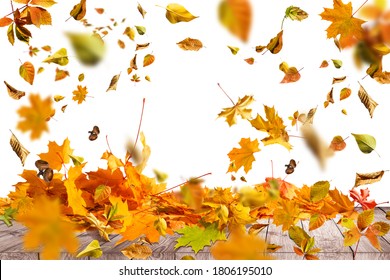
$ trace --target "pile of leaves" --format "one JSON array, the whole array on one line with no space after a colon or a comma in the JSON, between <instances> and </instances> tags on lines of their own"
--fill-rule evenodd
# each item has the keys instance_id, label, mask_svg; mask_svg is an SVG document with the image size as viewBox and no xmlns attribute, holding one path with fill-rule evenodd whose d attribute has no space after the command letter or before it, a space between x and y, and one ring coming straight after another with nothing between
<instances>
[{"instance_id":1,"label":"pile of leaves","mask_svg":"<svg viewBox=\"0 0 390 280\"><path fill-rule=\"evenodd\" d=\"M61 143L49 142L47 152L39 154L35 169L25 169L20 175L23 181L15 184L15 190L0 200L0 219L11 227L13 219L29 228L23 240L26 250L40 249L45 260L59 258L62 249L79 257L88 256L99 257L103 254L97 239L84 248L79 248L77 233L85 231L97 231L105 242L117 235L122 236L116 245L128 241L133 244L121 251L130 258L147 258L153 253L148 244L158 242L167 235L179 234L175 248L191 247L195 254L209 245L215 259L269 259L271 253L281 248L276 244L266 244L257 234L270 223L281 227L295 244L294 251L305 259L318 259L316 254L322 250L315 245L315 239L297 224L302 220L309 220L309 231L320 228L327 220L337 218L344 229L344 246L357 244L363 236L377 249L382 250L378 238L390 232L390 224L383 222L374 222L374 209L378 204L369 197L369 189L360 186L378 182L385 175L384 171L356 175L356 183L347 196L326 181L320 181L310 186L305 185L298 187L284 179L271 176L258 184L238 189L217 187L209 188L203 185L202 176L191 179L175 187L168 188L161 173L152 178L143 174L150 152L143 133L139 133L143 147L141 161L133 158L133 149L118 157L109 149L101 154L108 167L94 171L86 170L82 156L74 155L68 137ZM321 15L322 19L332 22L327 31L328 38L334 38L335 44L340 50L353 47L356 62L359 66L368 65L367 74L380 83L390 83L390 73L383 70L382 58L389 53L390 34L389 13L379 4L363 7L360 12L373 19L372 24L363 28L364 21L354 16L351 3L345 4L340 0L334 0L333 9L327 7ZM225 119L229 126L237 125L238 117L248 121L252 127L267 135L261 139L242 138L238 148L233 148L228 154L230 161L227 170L235 181L235 175L242 167L247 174L251 169L255 153L260 152L260 142L264 147L278 143L289 151L293 148L289 141L290 137L287 126L274 107L263 105L265 118L260 111L254 118L250 107L255 97L246 95L235 102L225 93L232 103L232 107L224 108L218 116ZM51 16L48 10L56 2L48 0L13 0L22 6L0 19L0 27L8 27L7 34L10 43L14 45L15 39L28 44L32 35L27 26L51 25ZM346 145L344 137L335 136L331 143L325 143L317 133L313 125L317 107L306 113L294 112L290 118L292 127L300 128L301 136L323 167L334 153L342 151ZM49 130L48 123L56 112L51 98L42 99L39 94L29 94L30 107L24 105L17 111L21 118L16 128L23 132L29 132L33 141ZM219 6L219 15L222 25L244 42L248 40L252 17L250 2L246 0L222 0ZM95 27L92 35L68 34L80 64L96 65L105 53L103 37L113 28L121 24L115 22L112 27ZM299 7L291 6L286 9L281 30L268 44L254 47L257 53L278 54L283 47L283 25L286 19L302 21L309 15ZM188 22L198 19L180 4L170 4L165 8L167 20L171 23ZM373 135L351 133L360 151L367 154L375 151L376 141ZM285 75L281 83L296 83L301 77L300 71L283 61L278 67ZM85 18L88 1L82 0L70 11L70 17L88 27L92 26ZM357 95L372 119L377 105L361 84ZM62 48L44 59L42 63L53 63L64 67L69 61L66 49ZM12 132L10 144L23 165L29 152ZM20 68L20 76L28 83L33 84L36 71L32 62L24 62ZM186 51L199 51L203 46L201 40L187 37L176 45ZM125 27L124 35L133 41L147 32L144 26ZM88 92L86 86L78 85L71 98L79 104L85 101ZM348 77L335 77L324 103L324 108L335 102L333 96L333 84L344 82ZM133 74L131 82L140 82L140 77L132 71L138 71L136 52L126 73ZM18 101L27 94L4 82L10 97ZM151 53L143 57L143 68L151 65L156 59ZM60 81L70 75L66 70L57 68L55 79ZM286 166L286 175L293 173L298 164L292 159ZM352 92L347 86L340 91L340 101L351 96ZM115 89L121 74L113 76L107 91ZM90 132L89 140L94 141L99 135L99 129L96 125ZM148 48L150 43L136 43L136 51ZM29 54L35 57L40 50L29 45ZM342 60L331 60L335 68L342 68ZM240 51L238 47L228 46L234 56ZM138 10L143 18L147 13L138 3ZM324 68L330 65L325 59L318 67ZM61 101L64 96L54 96L55 103ZM248 64L254 64L254 57L245 59ZM119 39L118 46L125 49L125 43ZM104 8L98 8L96 12L104 15ZM43 46L42 50L51 52L50 46ZM80 84L84 78L83 73L78 78ZM60 109L65 112L66 104ZM41 66L36 73L43 71ZM147 82L151 77L145 76Z\"/></svg>"}]
</instances>

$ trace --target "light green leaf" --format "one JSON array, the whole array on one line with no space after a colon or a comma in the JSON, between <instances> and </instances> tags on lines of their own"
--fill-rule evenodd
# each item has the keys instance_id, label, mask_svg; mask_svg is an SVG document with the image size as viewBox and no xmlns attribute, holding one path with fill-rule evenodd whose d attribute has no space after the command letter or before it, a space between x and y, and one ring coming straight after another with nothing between
<instances>
[{"instance_id":1,"label":"light green leaf","mask_svg":"<svg viewBox=\"0 0 390 280\"><path fill-rule=\"evenodd\" d=\"M146 32L146 28L143 26L135 26L136 29L139 35L144 35Z\"/></svg>"},{"instance_id":2,"label":"light green leaf","mask_svg":"<svg viewBox=\"0 0 390 280\"><path fill-rule=\"evenodd\" d=\"M327 181L319 181L312 186L310 192L310 198L312 202L317 202L325 198L328 193L330 186L329 182Z\"/></svg>"},{"instance_id":3,"label":"light green leaf","mask_svg":"<svg viewBox=\"0 0 390 280\"><path fill-rule=\"evenodd\" d=\"M376 140L373 136L366 134L357 134L351 133L354 137L357 143L359 148L363 153L368 154L375 150L376 146Z\"/></svg>"},{"instance_id":4,"label":"light green leaf","mask_svg":"<svg viewBox=\"0 0 390 280\"><path fill-rule=\"evenodd\" d=\"M100 62L103 58L106 50L104 42L101 37L97 34L81 33L66 33L74 50L77 58L82 64L91 66L95 65Z\"/></svg>"},{"instance_id":5,"label":"light green leaf","mask_svg":"<svg viewBox=\"0 0 390 280\"><path fill-rule=\"evenodd\" d=\"M334 66L336 66L334 67L338 69L342 67L343 63L341 60L333 59L332 60Z\"/></svg>"},{"instance_id":6,"label":"light green leaf","mask_svg":"<svg viewBox=\"0 0 390 280\"><path fill-rule=\"evenodd\" d=\"M84 257L88 257L99 258L102 256L103 252L98 241L99 240L94 240L87 245L85 249L80 252L77 256L77 258Z\"/></svg>"},{"instance_id":7,"label":"light green leaf","mask_svg":"<svg viewBox=\"0 0 390 280\"><path fill-rule=\"evenodd\" d=\"M48 63L54 63L63 66L67 65L69 61L67 54L67 50L64 48L62 48L56 52L55 53L44 60L43 61L43 62Z\"/></svg>"},{"instance_id":8,"label":"light green leaf","mask_svg":"<svg viewBox=\"0 0 390 280\"><path fill-rule=\"evenodd\" d=\"M310 239L310 237L301 227L297 226L291 226L288 231L289 236L292 241L299 247L301 247L302 241Z\"/></svg>"}]
</instances>

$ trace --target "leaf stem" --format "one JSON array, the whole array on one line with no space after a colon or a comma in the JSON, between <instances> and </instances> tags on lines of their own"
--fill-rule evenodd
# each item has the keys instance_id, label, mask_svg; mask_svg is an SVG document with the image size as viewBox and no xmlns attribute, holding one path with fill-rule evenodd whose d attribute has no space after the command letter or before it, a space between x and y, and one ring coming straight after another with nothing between
<instances>
[{"instance_id":1,"label":"leaf stem","mask_svg":"<svg viewBox=\"0 0 390 280\"><path fill-rule=\"evenodd\" d=\"M286 18L286 16L284 16L281 24L281 30L283 30L283 25Z\"/></svg>"},{"instance_id":2,"label":"leaf stem","mask_svg":"<svg viewBox=\"0 0 390 280\"><path fill-rule=\"evenodd\" d=\"M132 150L131 151L129 156L128 157L127 161L131 158L136 147L137 142L139 137L141 125L142 123L144 111L145 103L145 98L143 98L143 102L141 114L140 120L138 128L138 130L135 142Z\"/></svg>"},{"instance_id":3,"label":"leaf stem","mask_svg":"<svg viewBox=\"0 0 390 280\"><path fill-rule=\"evenodd\" d=\"M222 92L226 95L233 105L236 105L232 99L231 98L221 86L220 83L217 83L218 87L222 90Z\"/></svg>"},{"instance_id":4,"label":"leaf stem","mask_svg":"<svg viewBox=\"0 0 390 280\"><path fill-rule=\"evenodd\" d=\"M355 250L353 254L353 260L355 260L358 248L360 241L360 239L359 239L356 246Z\"/></svg>"},{"instance_id":5,"label":"leaf stem","mask_svg":"<svg viewBox=\"0 0 390 280\"><path fill-rule=\"evenodd\" d=\"M351 17L353 17L368 1L369 0L364 0L366 1L353 13Z\"/></svg>"},{"instance_id":6,"label":"leaf stem","mask_svg":"<svg viewBox=\"0 0 390 280\"><path fill-rule=\"evenodd\" d=\"M112 149L111 151L110 145L108 139L108 135L106 135L106 142L109 150L112 155Z\"/></svg>"}]
</instances>

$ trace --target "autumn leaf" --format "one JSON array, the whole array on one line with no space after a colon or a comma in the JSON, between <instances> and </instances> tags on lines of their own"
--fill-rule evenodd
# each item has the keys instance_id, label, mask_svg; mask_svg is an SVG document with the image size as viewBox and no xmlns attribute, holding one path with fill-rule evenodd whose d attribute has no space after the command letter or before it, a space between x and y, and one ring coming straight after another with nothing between
<instances>
[{"instance_id":1,"label":"autumn leaf","mask_svg":"<svg viewBox=\"0 0 390 280\"><path fill-rule=\"evenodd\" d=\"M73 214L74 215L79 215L83 216L87 215L86 204L86 203L82 196L82 190L77 187L75 182L78 177L82 174L82 168L83 168L85 164L81 164L83 165L75 166L71 166L68 172L68 177L64 182L64 183L66 190L67 196L68 206L72 208ZM69 154L68 157L69 159Z\"/></svg>"},{"instance_id":2,"label":"autumn leaf","mask_svg":"<svg viewBox=\"0 0 390 280\"><path fill-rule=\"evenodd\" d=\"M41 245L42 247L41 257L44 259L59 259L62 247L71 253L75 253L77 251L79 243L74 234L75 227L70 223L64 220L61 214L61 206L58 199L52 200L44 196L43 196L35 200L33 209L27 212L17 215L16 219L28 228L28 231L23 238L24 242L24 247L28 250L38 249Z\"/></svg>"},{"instance_id":3,"label":"autumn leaf","mask_svg":"<svg viewBox=\"0 0 390 280\"><path fill-rule=\"evenodd\" d=\"M351 197L354 201L359 203L362 206L363 210L372 209L377 205L375 201L373 200L368 200L369 195L369 191L368 188L366 189L360 189L360 193L356 190L358 189L353 189L349 191Z\"/></svg>"},{"instance_id":4,"label":"autumn leaf","mask_svg":"<svg viewBox=\"0 0 390 280\"><path fill-rule=\"evenodd\" d=\"M104 12L104 8L95 8L95 11L99 14L103 14Z\"/></svg>"},{"instance_id":5,"label":"autumn leaf","mask_svg":"<svg viewBox=\"0 0 390 280\"><path fill-rule=\"evenodd\" d=\"M327 181L320 181L316 183L310 188L310 198L312 202L317 202L323 199L327 196L330 186L329 182Z\"/></svg>"},{"instance_id":6,"label":"autumn leaf","mask_svg":"<svg viewBox=\"0 0 390 280\"><path fill-rule=\"evenodd\" d=\"M341 136L335 136L332 140L330 146L328 147L334 151L341 151L345 149L346 145L345 141L344 140Z\"/></svg>"},{"instance_id":7,"label":"autumn leaf","mask_svg":"<svg viewBox=\"0 0 390 280\"><path fill-rule=\"evenodd\" d=\"M196 225L192 226L187 226L181 229L176 231L178 233L183 235L176 240L177 243L174 248L176 249L185 246L191 247L194 252L197 253L201 250L206 246L210 246L211 242L215 242L218 240L226 240L226 236L224 232L219 231L218 228L217 223L213 223L211 224L207 224L204 228L200 228L200 227Z\"/></svg>"},{"instance_id":8,"label":"autumn leaf","mask_svg":"<svg viewBox=\"0 0 390 280\"><path fill-rule=\"evenodd\" d=\"M110 84L107 90L105 91L107 92L111 90L116 90L118 81L119 81L120 75L120 74L113 76L111 80Z\"/></svg>"},{"instance_id":9,"label":"autumn leaf","mask_svg":"<svg viewBox=\"0 0 390 280\"><path fill-rule=\"evenodd\" d=\"M366 21L353 17L352 12L352 3L345 4L340 0L333 0L333 9L328 8L324 8L324 11L320 15L323 20L332 21L331 25L327 29L327 38L335 38L340 35L339 39L341 48L349 47L355 44L359 40L363 39L363 28L360 26Z\"/></svg>"},{"instance_id":10,"label":"autumn leaf","mask_svg":"<svg viewBox=\"0 0 390 280\"><path fill-rule=\"evenodd\" d=\"M49 141L48 148L48 152L39 154L40 159L48 162L51 168L56 170L59 171L62 169L62 165L70 162L70 155L73 155L73 150L70 146L70 142L68 138L66 138L63 142L61 146L59 145L54 141Z\"/></svg>"},{"instance_id":11,"label":"autumn leaf","mask_svg":"<svg viewBox=\"0 0 390 280\"><path fill-rule=\"evenodd\" d=\"M145 49L149 47L150 43L145 43L143 44L137 44L136 47L136 51Z\"/></svg>"},{"instance_id":12,"label":"autumn leaf","mask_svg":"<svg viewBox=\"0 0 390 280\"><path fill-rule=\"evenodd\" d=\"M62 70L58 68L56 68L55 82L56 81L58 81L64 79L69 76L69 72L65 70Z\"/></svg>"},{"instance_id":13,"label":"autumn leaf","mask_svg":"<svg viewBox=\"0 0 390 280\"><path fill-rule=\"evenodd\" d=\"M47 123L53 115L54 115L55 111L52 107L52 102L51 97L47 97L46 99L42 100L39 94L30 94L29 99L31 107L24 106L20 107L17 112L22 119L18 122L17 126L22 132L31 131L30 137L32 140L40 138L41 134L45 131L49 131Z\"/></svg>"},{"instance_id":14,"label":"autumn leaf","mask_svg":"<svg viewBox=\"0 0 390 280\"><path fill-rule=\"evenodd\" d=\"M57 102L58 102L64 99L66 97L59 95L55 95L53 98L54 101Z\"/></svg>"},{"instance_id":15,"label":"autumn leaf","mask_svg":"<svg viewBox=\"0 0 390 280\"><path fill-rule=\"evenodd\" d=\"M333 78L332 84L340 83L345 81L346 80L346 76L341 76L343 77L339 77Z\"/></svg>"},{"instance_id":16,"label":"autumn leaf","mask_svg":"<svg viewBox=\"0 0 390 280\"><path fill-rule=\"evenodd\" d=\"M119 41L117 42L119 47L122 49L126 48L125 47L125 43L121 40L117 40Z\"/></svg>"},{"instance_id":17,"label":"autumn leaf","mask_svg":"<svg viewBox=\"0 0 390 280\"><path fill-rule=\"evenodd\" d=\"M71 11L70 14L75 20L79 20L83 19L86 14L86 0L81 0L80 3L75 5Z\"/></svg>"},{"instance_id":18,"label":"autumn leaf","mask_svg":"<svg viewBox=\"0 0 390 280\"><path fill-rule=\"evenodd\" d=\"M166 17L170 23L175 24L181 22L188 22L193 20L194 19L198 18L199 17L193 15L183 6L179 4L173 3L166 6Z\"/></svg>"},{"instance_id":19,"label":"autumn leaf","mask_svg":"<svg viewBox=\"0 0 390 280\"><path fill-rule=\"evenodd\" d=\"M327 108L330 103L334 104L333 93L333 87L327 95L327 99L324 103L324 108Z\"/></svg>"},{"instance_id":20,"label":"autumn leaf","mask_svg":"<svg viewBox=\"0 0 390 280\"><path fill-rule=\"evenodd\" d=\"M44 60L43 61L43 62L48 63L54 63L63 66L67 65L69 61L67 54L67 50L64 48L62 48L56 52L55 53Z\"/></svg>"},{"instance_id":21,"label":"autumn leaf","mask_svg":"<svg viewBox=\"0 0 390 280\"><path fill-rule=\"evenodd\" d=\"M203 46L202 42L200 40L196 39L194 39L189 37L185 39L177 43L177 44L181 49L185 50L196 51L200 50Z\"/></svg>"},{"instance_id":22,"label":"autumn leaf","mask_svg":"<svg viewBox=\"0 0 390 280\"><path fill-rule=\"evenodd\" d=\"M239 52L240 48L232 46L227 46L233 55L235 55Z\"/></svg>"},{"instance_id":23,"label":"autumn leaf","mask_svg":"<svg viewBox=\"0 0 390 280\"><path fill-rule=\"evenodd\" d=\"M16 89L9 84L5 81L4 82L5 86L6 84L8 95L9 93L9 96L16 100L18 100L24 96L25 96L25 92L24 91L20 91Z\"/></svg>"},{"instance_id":24,"label":"autumn leaf","mask_svg":"<svg viewBox=\"0 0 390 280\"><path fill-rule=\"evenodd\" d=\"M51 25L52 21L51 15L47 10L40 7L35 7L31 6L27 8L31 19L31 21L36 27L40 28L41 25Z\"/></svg>"},{"instance_id":25,"label":"autumn leaf","mask_svg":"<svg viewBox=\"0 0 390 280\"><path fill-rule=\"evenodd\" d=\"M226 118L226 122L231 126L235 124L236 124L237 117L238 115L242 117L243 119L247 119L251 118L251 113L252 109L248 109L247 107L254 101L253 96L247 96L247 95L242 98L243 99L239 98L236 104L232 107L227 108L223 108L222 112L218 114L218 117L222 117Z\"/></svg>"},{"instance_id":26,"label":"autumn leaf","mask_svg":"<svg viewBox=\"0 0 390 280\"><path fill-rule=\"evenodd\" d=\"M25 161L30 152L23 146L11 130L11 133L10 144L13 150L19 158L21 161L23 167L25 163Z\"/></svg>"},{"instance_id":27,"label":"autumn leaf","mask_svg":"<svg viewBox=\"0 0 390 280\"><path fill-rule=\"evenodd\" d=\"M299 80L301 76L298 70L294 67L289 67L289 66L286 62L282 62L279 66L279 69L286 74L285 75L285 76L281 82L282 83L290 83L295 82Z\"/></svg>"},{"instance_id":28,"label":"autumn leaf","mask_svg":"<svg viewBox=\"0 0 390 280\"><path fill-rule=\"evenodd\" d=\"M85 77L84 73L80 73L82 74L79 74L78 79L79 82L82 82L83 81Z\"/></svg>"},{"instance_id":29,"label":"autumn leaf","mask_svg":"<svg viewBox=\"0 0 390 280\"><path fill-rule=\"evenodd\" d=\"M14 22L13 21L13 20L9 18L5 17L1 18L0 19L0 27L4 27L9 25Z\"/></svg>"},{"instance_id":30,"label":"autumn leaf","mask_svg":"<svg viewBox=\"0 0 390 280\"><path fill-rule=\"evenodd\" d=\"M83 87L80 85L78 85L76 90L73 91L73 95L72 100L77 101L79 105L80 104L85 101L86 97L87 93L88 95L87 86Z\"/></svg>"},{"instance_id":31,"label":"autumn leaf","mask_svg":"<svg viewBox=\"0 0 390 280\"><path fill-rule=\"evenodd\" d=\"M155 60L155 56L151 54L147 54L144 58L143 63L143 67L146 67L152 64Z\"/></svg>"},{"instance_id":32,"label":"autumn leaf","mask_svg":"<svg viewBox=\"0 0 390 280\"><path fill-rule=\"evenodd\" d=\"M276 37L272 38L266 47L272 54L276 54L280 52L283 46L283 30L276 35Z\"/></svg>"},{"instance_id":33,"label":"autumn leaf","mask_svg":"<svg viewBox=\"0 0 390 280\"><path fill-rule=\"evenodd\" d=\"M76 257L79 258L84 257L88 257L99 258L102 256L103 252L101 248L98 240L93 240L80 252L78 253Z\"/></svg>"},{"instance_id":34,"label":"autumn leaf","mask_svg":"<svg viewBox=\"0 0 390 280\"><path fill-rule=\"evenodd\" d=\"M148 246L143 244L141 244L134 243L120 251L123 252L121 253L127 257L127 258L132 259L142 259L144 260L151 256L153 252L152 253L152 249Z\"/></svg>"},{"instance_id":35,"label":"autumn leaf","mask_svg":"<svg viewBox=\"0 0 390 280\"><path fill-rule=\"evenodd\" d=\"M363 104L367 109L368 110L371 117L372 119L375 108L378 104L370 97L364 88L360 85L359 92L358 90L358 95L360 99Z\"/></svg>"},{"instance_id":36,"label":"autumn leaf","mask_svg":"<svg viewBox=\"0 0 390 280\"><path fill-rule=\"evenodd\" d=\"M144 19L146 14L147 13L139 3L138 2L137 8L139 12L142 16Z\"/></svg>"},{"instance_id":37,"label":"autumn leaf","mask_svg":"<svg viewBox=\"0 0 390 280\"><path fill-rule=\"evenodd\" d=\"M365 185L374 183L379 182L382 178L385 172L386 171L377 171L379 172L365 173L356 173L354 188L359 186L361 185Z\"/></svg>"},{"instance_id":38,"label":"autumn leaf","mask_svg":"<svg viewBox=\"0 0 390 280\"><path fill-rule=\"evenodd\" d=\"M340 101L345 99L349 97L351 94L351 89L347 88L343 88L340 93Z\"/></svg>"},{"instance_id":39,"label":"autumn leaf","mask_svg":"<svg viewBox=\"0 0 390 280\"><path fill-rule=\"evenodd\" d=\"M15 40L14 25L14 23L10 24L7 30L7 36L8 40L12 46L13 44L14 46Z\"/></svg>"},{"instance_id":40,"label":"autumn leaf","mask_svg":"<svg viewBox=\"0 0 390 280\"><path fill-rule=\"evenodd\" d=\"M20 76L27 82L32 85L34 80L35 73L35 69L32 63L28 62L25 62L20 66L19 71Z\"/></svg>"},{"instance_id":41,"label":"autumn leaf","mask_svg":"<svg viewBox=\"0 0 390 280\"><path fill-rule=\"evenodd\" d=\"M224 26L234 35L243 41L248 42L252 21L252 8L249 0L222 0L219 5L218 10L218 16L221 23Z\"/></svg>"},{"instance_id":42,"label":"autumn leaf","mask_svg":"<svg viewBox=\"0 0 390 280\"><path fill-rule=\"evenodd\" d=\"M39 6L47 8L49 8L55 4L58 3L53 0L31 0L30 4L33 5ZM27 2L29 1L24 1Z\"/></svg>"},{"instance_id":43,"label":"autumn leaf","mask_svg":"<svg viewBox=\"0 0 390 280\"><path fill-rule=\"evenodd\" d=\"M278 208L274 210L273 221L276 226L282 225L282 231L286 231L287 230L292 226L293 226L298 222L301 211L298 204L293 201L287 200L282 200L279 202L279 206Z\"/></svg>"},{"instance_id":44,"label":"autumn leaf","mask_svg":"<svg viewBox=\"0 0 390 280\"><path fill-rule=\"evenodd\" d=\"M242 167L244 167L244 171L247 173L252 168L252 164L255 159L253 155L255 152L259 152L260 150L258 147L259 144L257 140L251 141L250 138L242 138L238 144L242 147L240 148L234 148L230 151L228 155L231 163L230 163L229 167L228 172L236 172Z\"/></svg>"},{"instance_id":45,"label":"autumn leaf","mask_svg":"<svg viewBox=\"0 0 390 280\"><path fill-rule=\"evenodd\" d=\"M249 64L249 65L253 65L255 61L253 57L248 58L243 60Z\"/></svg>"},{"instance_id":46,"label":"autumn leaf","mask_svg":"<svg viewBox=\"0 0 390 280\"><path fill-rule=\"evenodd\" d=\"M250 120L251 125L258 130L265 132L269 134L269 136L261 140L264 145L279 144L283 146L287 149L290 150L292 147L289 142L289 137L285 129L287 127L283 123L283 119L279 117L274 107L269 107L264 104L264 109L266 116L267 121L258 114L255 119Z\"/></svg>"},{"instance_id":47,"label":"autumn leaf","mask_svg":"<svg viewBox=\"0 0 390 280\"><path fill-rule=\"evenodd\" d=\"M306 239L310 239L310 237L301 227L297 226L292 226L288 229L288 233L289 237L297 246L301 246L303 240Z\"/></svg>"},{"instance_id":48,"label":"autumn leaf","mask_svg":"<svg viewBox=\"0 0 390 280\"><path fill-rule=\"evenodd\" d=\"M136 29L139 35L144 35L146 32L146 28L143 26L135 26Z\"/></svg>"},{"instance_id":49,"label":"autumn leaf","mask_svg":"<svg viewBox=\"0 0 390 280\"><path fill-rule=\"evenodd\" d=\"M101 36L97 33L65 33L70 41L77 58L81 63L85 65L92 66L97 65L103 58L105 54L106 50L104 41Z\"/></svg>"},{"instance_id":50,"label":"autumn leaf","mask_svg":"<svg viewBox=\"0 0 390 280\"><path fill-rule=\"evenodd\" d=\"M357 143L359 148L363 153L368 154L375 150L376 146L376 140L373 136L366 134L357 134L351 133L354 137Z\"/></svg>"},{"instance_id":51,"label":"autumn leaf","mask_svg":"<svg viewBox=\"0 0 390 280\"><path fill-rule=\"evenodd\" d=\"M286 9L285 14L285 18L288 18L294 21L294 20L301 21L307 18L308 16L308 14L303 10L298 7L294 6L290 6Z\"/></svg>"},{"instance_id":52,"label":"autumn leaf","mask_svg":"<svg viewBox=\"0 0 390 280\"><path fill-rule=\"evenodd\" d=\"M341 68L343 64L341 60L333 59L332 60L333 64L336 69L337 69Z\"/></svg>"}]
</instances>

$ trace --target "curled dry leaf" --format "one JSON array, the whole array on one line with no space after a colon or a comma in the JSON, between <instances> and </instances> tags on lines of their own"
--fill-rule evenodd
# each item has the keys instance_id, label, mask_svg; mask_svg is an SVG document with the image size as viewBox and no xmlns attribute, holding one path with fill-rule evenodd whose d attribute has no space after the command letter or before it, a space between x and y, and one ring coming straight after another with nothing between
<instances>
[{"instance_id":1,"label":"curled dry leaf","mask_svg":"<svg viewBox=\"0 0 390 280\"><path fill-rule=\"evenodd\" d=\"M7 91L10 97L16 100L18 100L24 96L25 96L25 92L24 91L20 91L16 89L10 85L5 81L4 82L4 83L6 86L7 87Z\"/></svg>"},{"instance_id":2,"label":"curled dry leaf","mask_svg":"<svg viewBox=\"0 0 390 280\"><path fill-rule=\"evenodd\" d=\"M334 104L333 93L333 87L330 92L327 95L327 99L324 103L324 107L326 108L330 103Z\"/></svg>"},{"instance_id":3,"label":"curled dry leaf","mask_svg":"<svg viewBox=\"0 0 390 280\"><path fill-rule=\"evenodd\" d=\"M149 246L135 243L125 248L121 251L124 255L130 259L146 259L152 255L152 250Z\"/></svg>"},{"instance_id":4,"label":"curled dry leaf","mask_svg":"<svg viewBox=\"0 0 390 280\"><path fill-rule=\"evenodd\" d=\"M146 43L144 44L137 44L136 47L136 51L140 50L145 49L148 47L149 47L150 43Z\"/></svg>"},{"instance_id":5,"label":"curled dry leaf","mask_svg":"<svg viewBox=\"0 0 390 280\"><path fill-rule=\"evenodd\" d=\"M80 3L75 5L71 11L70 14L75 20L79 20L83 19L86 13L86 0L81 0Z\"/></svg>"},{"instance_id":6,"label":"curled dry leaf","mask_svg":"<svg viewBox=\"0 0 390 280\"><path fill-rule=\"evenodd\" d=\"M294 21L295 20L301 21L307 18L308 16L308 14L303 10L298 7L294 6L291 6L287 8L285 12L285 17L290 19Z\"/></svg>"},{"instance_id":7,"label":"curled dry leaf","mask_svg":"<svg viewBox=\"0 0 390 280\"><path fill-rule=\"evenodd\" d=\"M367 109L368 110L371 117L372 119L375 108L378 104L370 97L364 88L360 85L359 92L358 90L358 95L360 99L363 104Z\"/></svg>"},{"instance_id":8,"label":"curled dry leaf","mask_svg":"<svg viewBox=\"0 0 390 280\"><path fill-rule=\"evenodd\" d=\"M339 77L333 78L332 84L340 83L346 80L346 76L342 76L344 77Z\"/></svg>"},{"instance_id":9,"label":"curled dry leaf","mask_svg":"<svg viewBox=\"0 0 390 280\"><path fill-rule=\"evenodd\" d=\"M247 95L242 98L243 99L239 98L236 104L232 107L227 108L223 108L222 112L218 114L218 117L224 117L226 118L226 122L231 126L235 124L236 124L237 118L238 115L245 119L249 120L250 117L251 119L251 113L252 109L247 108L254 100L253 96L247 96Z\"/></svg>"},{"instance_id":10,"label":"curled dry leaf","mask_svg":"<svg viewBox=\"0 0 390 280\"><path fill-rule=\"evenodd\" d=\"M260 53L268 47L264 46L258 45L260 46L256 46L255 49L255 51L258 53Z\"/></svg>"},{"instance_id":11,"label":"curled dry leaf","mask_svg":"<svg viewBox=\"0 0 390 280\"><path fill-rule=\"evenodd\" d=\"M20 76L27 82L32 85L34 80L35 74L35 69L32 63L28 62L25 62L20 66L19 71Z\"/></svg>"},{"instance_id":12,"label":"curled dry leaf","mask_svg":"<svg viewBox=\"0 0 390 280\"><path fill-rule=\"evenodd\" d=\"M107 90L105 91L107 92L111 90L116 90L117 88L117 84L119 80L120 76L120 74L113 76L111 80L110 84Z\"/></svg>"},{"instance_id":13,"label":"curled dry leaf","mask_svg":"<svg viewBox=\"0 0 390 280\"><path fill-rule=\"evenodd\" d=\"M373 76L376 81L381 84L390 84L390 72L386 71L381 71L383 72L376 71L378 72L375 72L374 76Z\"/></svg>"},{"instance_id":14,"label":"curled dry leaf","mask_svg":"<svg viewBox=\"0 0 390 280\"><path fill-rule=\"evenodd\" d=\"M329 148L333 150L334 151L341 151L345 149L346 145L345 141L344 140L341 136L335 136L332 140Z\"/></svg>"},{"instance_id":15,"label":"curled dry leaf","mask_svg":"<svg viewBox=\"0 0 390 280\"><path fill-rule=\"evenodd\" d=\"M170 23L175 24L181 22L188 22L193 20L194 19L198 18L199 17L193 15L183 6L179 4L173 3L166 6L166 17Z\"/></svg>"},{"instance_id":16,"label":"curled dry leaf","mask_svg":"<svg viewBox=\"0 0 390 280\"><path fill-rule=\"evenodd\" d=\"M130 62L130 69L138 70L136 59L137 59L137 54L135 54L133 58Z\"/></svg>"},{"instance_id":17,"label":"curled dry leaf","mask_svg":"<svg viewBox=\"0 0 390 280\"><path fill-rule=\"evenodd\" d=\"M25 161L30 152L23 146L11 130L11 133L10 144L13 150L19 158L21 161L23 167L25 163Z\"/></svg>"},{"instance_id":18,"label":"curled dry leaf","mask_svg":"<svg viewBox=\"0 0 390 280\"><path fill-rule=\"evenodd\" d=\"M146 67L152 64L155 60L155 56L151 54L149 54L145 56L143 62L143 67Z\"/></svg>"},{"instance_id":19,"label":"curled dry leaf","mask_svg":"<svg viewBox=\"0 0 390 280\"><path fill-rule=\"evenodd\" d=\"M64 79L69 76L69 72L65 70L63 70L56 68L55 82L56 81L58 81Z\"/></svg>"},{"instance_id":20,"label":"curled dry leaf","mask_svg":"<svg viewBox=\"0 0 390 280\"><path fill-rule=\"evenodd\" d=\"M144 19L146 14L147 13L139 3L138 2L137 8L139 12L142 16Z\"/></svg>"},{"instance_id":21,"label":"curled dry leaf","mask_svg":"<svg viewBox=\"0 0 390 280\"><path fill-rule=\"evenodd\" d=\"M272 54L276 54L280 52L283 46L283 30L276 35L276 37L272 38L266 47Z\"/></svg>"},{"instance_id":22,"label":"curled dry leaf","mask_svg":"<svg viewBox=\"0 0 390 280\"><path fill-rule=\"evenodd\" d=\"M126 27L124 32L123 34L129 37L130 40L134 41L135 37L135 30L134 28Z\"/></svg>"},{"instance_id":23,"label":"curled dry leaf","mask_svg":"<svg viewBox=\"0 0 390 280\"><path fill-rule=\"evenodd\" d=\"M59 95L55 95L53 98L55 102L58 102L64 99L66 97Z\"/></svg>"},{"instance_id":24,"label":"curled dry leaf","mask_svg":"<svg viewBox=\"0 0 390 280\"><path fill-rule=\"evenodd\" d=\"M356 173L355 183L354 188L359 186L362 185L373 184L371 183L379 182L382 178L385 172L386 171L377 171L379 172L365 173Z\"/></svg>"},{"instance_id":25,"label":"curled dry leaf","mask_svg":"<svg viewBox=\"0 0 390 280\"><path fill-rule=\"evenodd\" d=\"M281 83L290 83L295 82L299 80L301 76L298 70L294 67L289 67L289 66L286 62L282 62L279 66L279 68L283 73L284 71L285 75Z\"/></svg>"},{"instance_id":26,"label":"curled dry leaf","mask_svg":"<svg viewBox=\"0 0 390 280\"><path fill-rule=\"evenodd\" d=\"M177 44L181 49L185 50L196 51L200 50L203 46L202 42L200 40L196 39L194 39L189 37L185 39L177 43Z\"/></svg>"},{"instance_id":27,"label":"curled dry leaf","mask_svg":"<svg viewBox=\"0 0 390 280\"><path fill-rule=\"evenodd\" d=\"M218 9L218 13L219 19L222 25L226 27L232 34L236 36L243 41L248 42L252 21L252 10L251 6L250 1L246 0L222 0L219 5Z\"/></svg>"},{"instance_id":28,"label":"curled dry leaf","mask_svg":"<svg viewBox=\"0 0 390 280\"><path fill-rule=\"evenodd\" d=\"M346 99L350 96L352 92L351 89L347 88L343 88L340 92L340 101Z\"/></svg>"}]
</instances>

